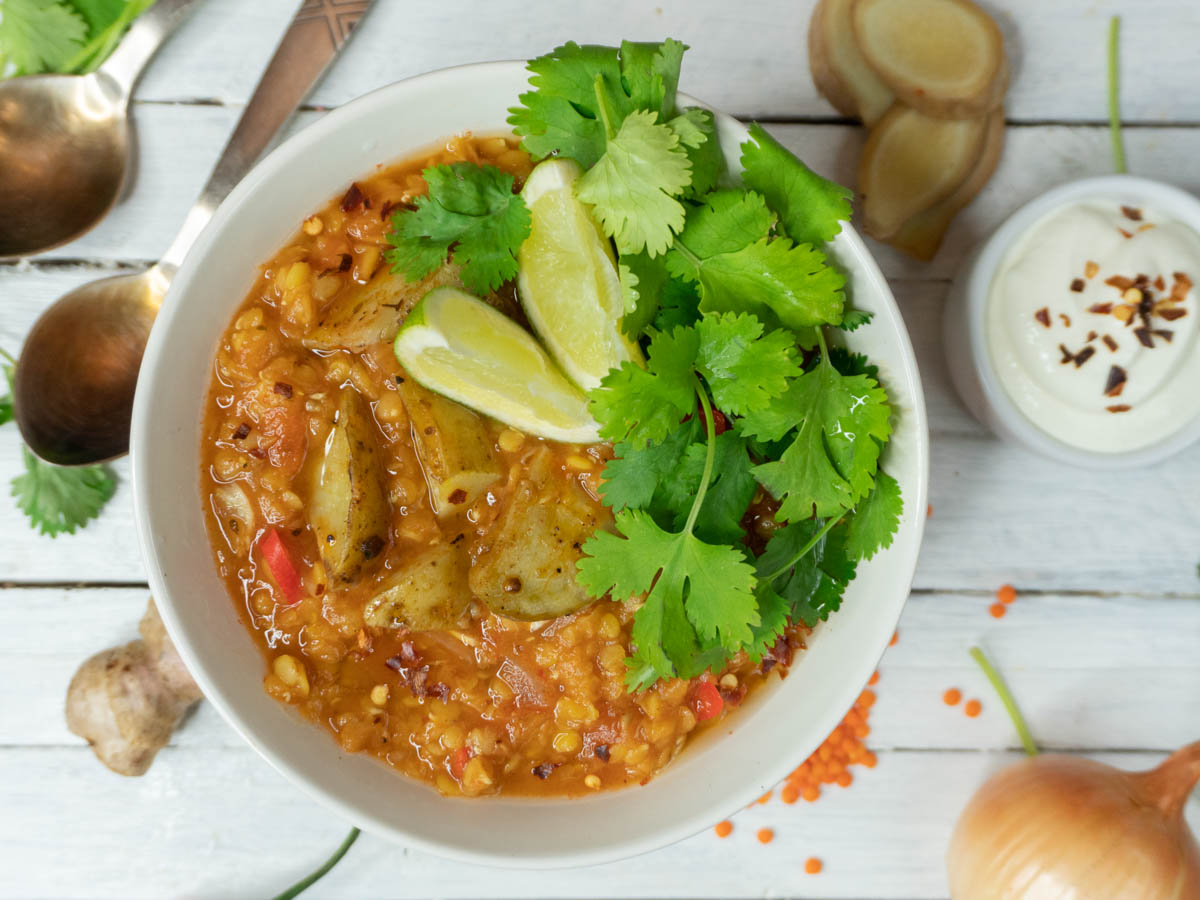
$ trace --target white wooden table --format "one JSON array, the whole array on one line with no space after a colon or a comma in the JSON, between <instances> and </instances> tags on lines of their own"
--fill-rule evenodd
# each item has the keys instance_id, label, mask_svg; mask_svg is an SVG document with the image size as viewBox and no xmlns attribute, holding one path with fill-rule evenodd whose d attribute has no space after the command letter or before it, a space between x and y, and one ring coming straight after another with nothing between
<instances>
[{"instance_id":1,"label":"white wooden table","mask_svg":"<svg viewBox=\"0 0 1200 900\"><path fill-rule=\"evenodd\" d=\"M898 642L883 659L870 741L880 763L813 805L772 802L734 816L735 832L723 842L707 832L665 851L601 868L545 873L491 870L448 862L364 836L343 863L310 893L314 897L944 897L942 854L955 816L983 775L1018 755L1013 731L966 654L967 645L982 640L1009 679L1042 745L1142 768L1200 734L1200 451L1194 449L1151 470L1116 474L1080 473L999 443L965 413L948 383L940 345L940 317L949 277L964 251L1020 204L1062 180L1111 170L1104 101L1104 44L1108 15L1124 12L1124 107L1130 170L1200 191L1200 93L1194 89L1200 10L1195 0L1010 0L989 3L1004 28L1014 68L1006 152L994 181L963 217L936 262L922 266L875 246L912 331L927 393L933 437L932 518ZM107 772L63 725L62 700L70 674L85 655L131 637L148 593L134 538L129 484L126 479L102 518L74 537L38 538L0 491L0 604L0 897L261 897L273 894L329 854L351 824L324 813L258 757L204 704L142 779L124 779ZM676 36L690 44L682 88L742 118L758 118L818 170L851 184L863 131L843 121L815 94L806 66L805 35L812 0L674 0L565 3L560 0L383 0L292 127L299 130L329 108L396 79L456 63L536 55L567 39L597 43ZM208 0L163 51L140 86L134 111L141 153L140 173L129 197L101 226L78 242L31 262L0 266L0 345L14 352L40 309L76 284L155 259L180 223L294 8L290 0ZM941 703L942 690L954 686L984 701L983 716L973 720ZM0 483L21 467L12 426L0 430ZM1022 595L999 622L987 614L994 589L1009 581ZM812 854L825 861L821 876L804 875L802 861ZM762 847L753 835L763 825L776 829L775 843Z\"/></svg>"}]
</instances>

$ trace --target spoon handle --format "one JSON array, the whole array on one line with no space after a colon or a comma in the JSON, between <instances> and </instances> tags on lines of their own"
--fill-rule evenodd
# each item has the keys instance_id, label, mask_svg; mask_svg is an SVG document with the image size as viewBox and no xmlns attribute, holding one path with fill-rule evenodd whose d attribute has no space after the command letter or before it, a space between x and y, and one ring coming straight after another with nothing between
<instances>
[{"instance_id":1,"label":"spoon handle","mask_svg":"<svg viewBox=\"0 0 1200 900\"><path fill-rule=\"evenodd\" d=\"M304 0L275 52L200 196L188 214L181 231L158 265L171 277L219 204L245 175L270 144L344 45L357 24L376 0Z\"/></svg>"},{"instance_id":2,"label":"spoon handle","mask_svg":"<svg viewBox=\"0 0 1200 900\"><path fill-rule=\"evenodd\" d=\"M119 86L122 96L127 101L140 74L161 45L200 0L158 0L149 9L139 15L118 46L99 69Z\"/></svg>"}]
</instances>

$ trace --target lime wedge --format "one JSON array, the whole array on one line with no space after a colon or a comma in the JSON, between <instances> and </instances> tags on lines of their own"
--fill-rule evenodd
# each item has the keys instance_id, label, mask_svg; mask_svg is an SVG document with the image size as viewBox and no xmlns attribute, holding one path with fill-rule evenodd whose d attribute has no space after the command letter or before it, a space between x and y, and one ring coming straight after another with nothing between
<instances>
[{"instance_id":1,"label":"lime wedge","mask_svg":"<svg viewBox=\"0 0 1200 900\"><path fill-rule=\"evenodd\" d=\"M524 432L558 441L581 443L599 441L598 426L587 411L585 395L565 378L531 334L489 305L455 288L438 288L426 294L409 315L394 341L394 354L410 376L424 386Z\"/></svg>"},{"instance_id":2,"label":"lime wedge","mask_svg":"<svg viewBox=\"0 0 1200 900\"><path fill-rule=\"evenodd\" d=\"M583 171L573 160L556 158L544 161L534 168L520 193L532 215L531 231L518 252L518 291L527 317L547 350L570 379L586 391L597 387L609 370L628 360L642 362L642 352L620 330L619 322L624 310L620 281L610 244L588 210L575 196L574 184Z\"/></svg>"}]
</instances>

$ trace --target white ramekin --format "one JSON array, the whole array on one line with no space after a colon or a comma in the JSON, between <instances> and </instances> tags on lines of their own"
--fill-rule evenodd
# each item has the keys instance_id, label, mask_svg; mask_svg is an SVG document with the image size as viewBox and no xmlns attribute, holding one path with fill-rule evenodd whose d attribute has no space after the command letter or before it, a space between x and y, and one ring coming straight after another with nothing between
<instances>
[{"instance_id":1,"label":"white ramekin","mask_svg":"<svg viewBox=\"0 0 1200 900\"><path fill-rule=\"evenodd\" d=\"M757 798L816 748L854 702L889 642L911 585L925 519L929 441L920 382L909 339L890 291L860 238L848 226L830 248L845 272L855 306L876 313L873 323L847 336L847 343L876 362L896 410L895 429L884 463L904 490L905 511L893 545L860 567L840 612L818 629L786 679L758 692L724 724L693 741L674 764L646 786L573 799L449 799L364 755L344 753L331 735L265 694L262 683L266 667L215 570L202 513L200 486L201 417L219 338L256 277L257 266L287 241L304 217L344 191L355 178L469 128L481 133L505 131L507 109L528 84L522 63L506 62L444 70L390 85L333 111L274 151L229 195L182 265L151 336L138 383L132 426L133 479L139 536L154 597L180 653L206 695L236 730L293 783L363 828L414 847L471 862L505 866L568 866L613 860L658 848L701 830ZM721 142L735 171L746 129L728 116L718 115Z\"/></svg>"},{"instance_id":2,"label":"white ramekin","mask_svg":"<svg viewBox=\"0 0 1200 900\"><path fill-rule=\"evenodd\" d=\"M1066 443L1037 426L1020 411L999 380L986 340L986 309L993 279L1008 250L1031 228L1051 212L1072 202L1099 199L1136 207L1146 206L1165 213L1200 233L1200 199L1176 187L1148 179L1126 175L1111 175L1084 179L1057 186L1019 209L967 257L954 279L944 310L943 339L950 375L960 397L972 414L1001 438L1062 462L1094 469L1115 469L1152 464L1175 454L1200 438L1200 417L1184 425L1160 442L1134 450L1115 453L1088 450Z\"/></svg>"}]
</instances>

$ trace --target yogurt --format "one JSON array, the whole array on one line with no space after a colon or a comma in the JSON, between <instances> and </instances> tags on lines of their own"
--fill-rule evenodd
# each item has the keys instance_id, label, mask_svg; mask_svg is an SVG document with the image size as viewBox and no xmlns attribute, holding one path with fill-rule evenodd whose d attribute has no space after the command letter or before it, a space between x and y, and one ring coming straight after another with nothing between
<instances>
[{"instance_id":1,"label":"yogurt","mask_svg":"<svg viewBox=\"0 0 1200 900\"><path fill-rule=\"evenodd\" d=\"M1148 209L1099 199L1070 203L1048 213L1013 244L1000 263L990 287L984 318L988 351L1000 383L1019 410L1039 428L1067 444L1090 451L1119 454L1158 443L1200 416L1200 349L1197 345L1198 316L1196 282L1200 282L1200 234L1182 223Z\"/></svg>"}]
</instances>

